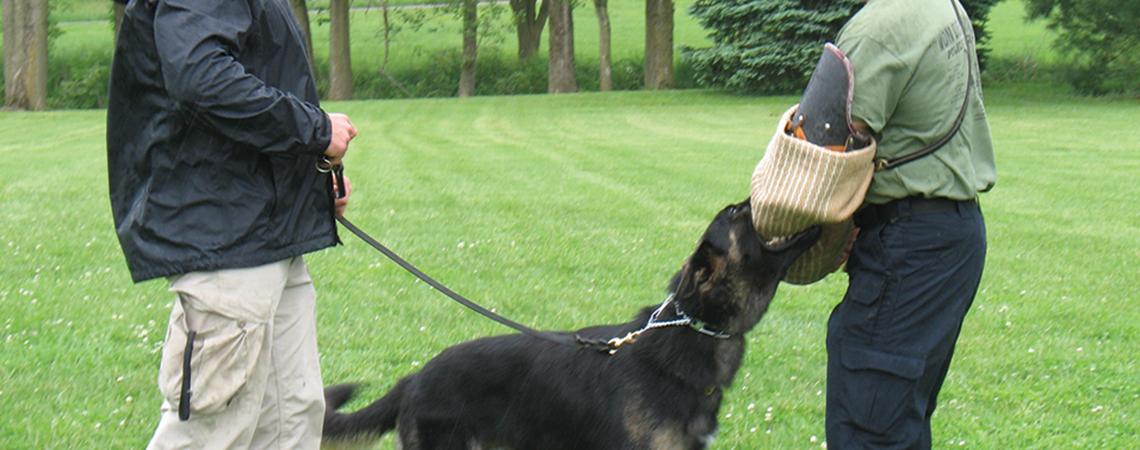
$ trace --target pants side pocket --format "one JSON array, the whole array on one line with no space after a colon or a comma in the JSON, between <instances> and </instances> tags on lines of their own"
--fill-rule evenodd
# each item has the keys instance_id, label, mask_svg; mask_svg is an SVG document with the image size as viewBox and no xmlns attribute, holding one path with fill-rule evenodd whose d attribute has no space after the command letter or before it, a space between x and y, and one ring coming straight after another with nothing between
<instances>
[{"instance_id":1,"label":"pants side pocket","mask_svg":"<svg viewBox=\"0 0 1140 450\"><path fill-rule=\"evenodd\" d=\"M186 420L193 414L211 414L223 410L251 378L265 344L266 325L197 309L180 294L173 308L163 349L158 380L159 389L170 405L178 408L180 420Z\"/></svg>"}]
</instances>

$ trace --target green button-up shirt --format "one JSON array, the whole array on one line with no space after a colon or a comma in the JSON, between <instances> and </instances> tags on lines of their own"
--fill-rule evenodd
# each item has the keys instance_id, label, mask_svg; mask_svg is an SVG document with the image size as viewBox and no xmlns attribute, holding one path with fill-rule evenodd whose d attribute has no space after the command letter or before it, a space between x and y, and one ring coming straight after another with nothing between
<instances>
[{"instance_id":1,"label":"green button-up shirt","mask_svg":"<svg viewBox=\"0 0 1140 450\"><path fill-rule=\"evenodd\" d=\"M912 153L939 139L950 131L965 99L971 65L974 74L965 117L959 131L946 145L931 155L899 167L876 173L866 199L867 203L878 204L910 196L937 197L967 201L992 188L996 180L994 155L978 72L972 27L960 5L956 14L950 0L872 0L845 25L839 36L837 45L851 59L855 77L852 116L868 124L879 142L877 158L891 159Z\"/></svg>"}]
</instances>

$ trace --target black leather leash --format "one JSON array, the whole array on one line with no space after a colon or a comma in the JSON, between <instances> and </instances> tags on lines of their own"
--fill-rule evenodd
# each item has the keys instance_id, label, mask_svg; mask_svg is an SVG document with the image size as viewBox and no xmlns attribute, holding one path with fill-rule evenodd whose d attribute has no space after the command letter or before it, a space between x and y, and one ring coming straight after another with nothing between
<instances>
[{"instance_id":1,"label":"black leather leash","mask_svg":"<svg viewBox=\"0 0 1140 450\"><path fill-rule=\"evenodd\" d=\"M526 326L495 313L454 291L423 272L356 226L346 218L334 214L335 219L349 231L407 271L456 302L485 317L528 336L561 345L565 345L595 350L613 356L620 347L632 343L643 333L653 329L674 326L688 327L699 333L719 339L730 338L729 334L709 328L704 322L686 315L673 300L672 294L658 307L644 327L620 337L604 338L590 338L578 334L542 332ZM345 185L343 173L343 165L332 165L326 158L316 164L319 172L332 174L336 199L342 198L346 195L345 190L336 188ZM673 304L677 318L670 320L659 320L658 317L668 304Z\"/></svg>"},{"instance_id":2,"label":"black leather leash","mask_svg":"<svg viewBox=\"0 0 1140 450\"><path fill-rule=\"evenodd\" d=\"M339 216L335 219L343 226L359 238L383 254L398 265L410 273L453 300L483 316L528 336L559 344L578 346L587 344L567 335L549 333L538 331L506 318L487 309L461 295L429 276L360 229L343 216Z\"/></svg>"},{"instance_id":3,"label":"black leather leash","mask_svg":"<svg viewBox=\"0 0 1140 450\"><path fill-rule=\"evenodd\" d=\"M525 335L557 344L588 347L597 347L597 343L579 337L538 331L495 313L461 295L434 279L363 231L346 218L342 216L335 216L336 220L349 231L407 271L451 299L477 313L498 323L513 329ZM343 165L319 167L319 169L331 170L338 186L344 186ZM336 194L337 198L343 198L345 189L337 189Z\"/></svg>"}]
</instances>

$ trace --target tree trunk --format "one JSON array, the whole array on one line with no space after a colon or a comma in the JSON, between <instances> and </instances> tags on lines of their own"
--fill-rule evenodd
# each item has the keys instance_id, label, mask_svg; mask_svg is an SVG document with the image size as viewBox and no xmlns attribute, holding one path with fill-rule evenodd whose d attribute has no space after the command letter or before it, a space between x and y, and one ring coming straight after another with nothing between
<instances>
[{"instance_id":1,"label":"tree trunk","mask_svg":"<svg viewBox=\"0 0 1140 450\"><path fill-rule=\"evenodd\" d=\"M477 10L477 0L463 0L463 48L462 65L458 93L458 97L469 97L474 95L476 82L477 36L477 23L478 19Z\"/></svg>"},{"instance_id":2,"label":"tree trunk","mask_svg":"<svg viewBox=\"0 0 1140 450\"><path fill-rule=\"evenodd\" d=\"M314 68L314 61L311 28L306 0L290 0L290 3L294 17L298 24L304 36L305 46L308 56L310 68Z\"/></svg>"},{"instance_id":3,"label":"tree trunk","mask_svg":"<svg viewBox=\"0 0 1140 450\"><path fill-rule=\"evenodd\" d=\"M382 7L382 16L384 49L381 67L381 72L385 71L389 60L392 29L390 19L390 0L383 0Z\"/></svg>"},{"instance_id":4,"label":"tree trunk","mask_svg":"<svg viewBox=\"0 0 1140 450\"><path fill-rule=\"evenodd\" d=\"M515 20L518 46L518 57L520 61L527 61L534 57L541 44L541 36L549 15L549 0L544 1L538 7L538 0L509 0Z\"/></svg>"},{"instance_id":5,"label":"tree trunk","mask_svg":"<svg viewBox=\"0 0 1140 450\"><path fill-rule=\"evenodd\" d=\"M646 31L644 71L645 79L645 89L654 90L672 88L674 84L673 59L674 6L672 0L646 0Z\"/></svg>"},{"instance_id":6,"label":"tree trunk","mask_svg":"<svg viewBox=\"0 0 1140 450\"><path fill-rule=\"evenodd\" d=\"M601 91L605 92L613 89L612 73L611 42L611 29L607 6L608 0L594 0L595 8L599 26L599 86Z\"/></svg>"},{"instance_id":7,"label":"tree trunk","mask_svg":"<svg viewBox=\"0 0 1140 450\"><path fill-rule=\"evenodd\" d=\"M4 71L5 81L5 105L10 108L19 109L46 110L48 41L48 0L2 0L3 14Z\"/></svg>"},{"instance_id":8,"label":"tree trunk","mask_svg":"<svg viewBox=\"0 0 1140 450\"><path fill-rule=\"evenodd\" d=\"M353 97L353 78L351 66L351 57L349 27L350 12L349 7L349 0L330 0L329 5L330 27L329 41L330 45L329 62L329 86L328 99L333 100L347 100Z\"/></svg>"},{"instance_id":9,"label":"tree trunk","mask_svg":"<svg viewBox=\"0 0 1140 450\"><path fill-rule=\"evenodd\" d=\"M114 1L113 4L113 28L116 41L117 41L118 32L119 32L125 10L125 4Z\"/></svg>"},{"instance_id":10,"label":"tree trunk","mask_svg":"<svg viewBox=\"0 0 1140 450\"><path fill-rule=\"evenodd\" d=\"M576 92L578 89L575 72L573 32L573 21L571 5L572 0L546 0L551 2L549 42L548 93L555 93Z\"/></svg>"}]
</instances>

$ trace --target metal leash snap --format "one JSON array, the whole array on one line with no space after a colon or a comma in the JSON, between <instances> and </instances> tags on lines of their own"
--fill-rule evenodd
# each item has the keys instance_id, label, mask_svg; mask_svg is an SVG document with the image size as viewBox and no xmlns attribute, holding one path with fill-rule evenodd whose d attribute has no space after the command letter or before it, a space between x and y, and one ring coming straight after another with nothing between
<instances>
[{"instance_id":1,"label":"metal leash snap","mask_svg":"<svg viewBox=\"0 0 1140 450\"><path fill-rule=\"evenodd\" d=\"M336 192L336 198L341 199L347 197L347 189L344 176L344 167L342 163L338 165L332 166L331 171L332 169Z\"/></svg>"},{"instance_id":2,"label":"metal leash snap","mask_svg":"<svg viewBox=\"0 0 1140 450\"><path fill-rule=\"evenodd\" d=\"M643 330L636 331L630 332L621 338L615 337L606 342L609 348L608 353L611 355L615 354L619 348L626 344L636 342L637 338L642 334Z\"/></svg>"},{"instance_id":3,"label":"metal leash snap","mask_svg":"<svg viewBox=\"0 0 1140 450\"><path fill-rule=\"evenodd\" d=\"M336 197L338 200L347 196L347 190L345 186L343 171L343 164L338 164L334 165L326 156L322 156L316 163L316 169L318 172L323 174L332 173L333 177L333 186L336 192Z\"/></svg>"},{"instance_id":4,"label":"metal leash snap","mask_svg":"<svg viewBox=\"0 0 1140 450\"><path fill-rule=\"evenodd\" d=\"M316 170L321 173L328 173L332 171L334 166L328 158L329 157L322 156L316 163Z\"/></svg>"}]
</instances>

